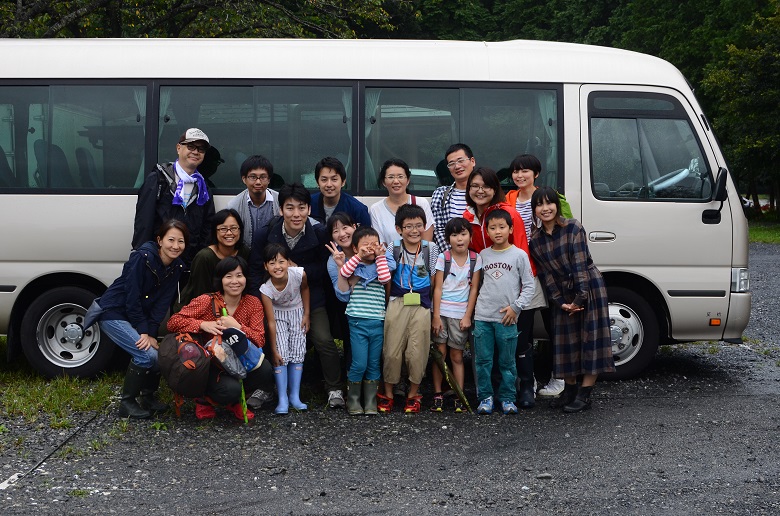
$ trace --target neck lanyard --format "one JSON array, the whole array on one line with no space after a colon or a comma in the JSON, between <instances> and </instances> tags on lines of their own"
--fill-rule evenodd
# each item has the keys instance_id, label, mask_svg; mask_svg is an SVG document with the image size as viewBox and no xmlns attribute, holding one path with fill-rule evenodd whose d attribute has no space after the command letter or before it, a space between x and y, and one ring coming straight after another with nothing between
<instances>
[{"instance_id":1,"label":"neck lanyard","mask_svg":"<svg viewBox=\"0 0 780 516\"><path fill-rule=\"evenodd\" d=\"M413 292L413 271L416 263L417 257L421 249L422 244L418 242L418 245L414 255L414 258L411 264L409 272L409 293ZM405 265L405 258L407 251L402 241L401 243L402 248L401 259L401 263ZM401 275L400 282L403 290L402 277Z\"/></svg>"}]
</instances>

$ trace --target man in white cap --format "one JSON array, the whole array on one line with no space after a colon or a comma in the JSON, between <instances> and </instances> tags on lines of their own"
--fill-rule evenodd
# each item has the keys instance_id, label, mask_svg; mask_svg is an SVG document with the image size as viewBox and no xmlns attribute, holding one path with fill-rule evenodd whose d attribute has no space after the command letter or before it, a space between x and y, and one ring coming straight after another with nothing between
<instances>
[{"instance_id":1,"label":"man in white cap","mask_svg":"<svg viewBox=\"0 0 780 516\"><path fill-rule=\"evenodd\" d=\"M157 165L146 177L138 192L132 246L134 250L147 241L152 240L157 229L165 220L178 219L185 223L190 233L189 244L181 256L188 266L197 252L208 244L211 222L215 212L214 203L204 178L197 170L210 146L208 135L199 129L191 128L182 134L176 147L178 156L176 161Z\"/></svg>"}]
</instances>

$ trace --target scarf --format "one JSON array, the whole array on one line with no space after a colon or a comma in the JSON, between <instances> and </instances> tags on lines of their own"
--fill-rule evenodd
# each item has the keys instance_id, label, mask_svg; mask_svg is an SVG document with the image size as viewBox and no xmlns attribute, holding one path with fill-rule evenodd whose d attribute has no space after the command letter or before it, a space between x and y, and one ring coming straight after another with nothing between
<instances>
[{"instance_id":1,"label":"scarf","mask_svg":"<svg viewBox=\"0 0 780 516\"><path fill-rule=\"evenodd\" d=\"M177 186L173 198L172 204L184 206L184 201L181 195L181 192L185 183L189 184L196 183L197 189L197 205L201 206L205 204L210 198L205 180L201 174L197 171L191 175L185 172L176 161L175 165L175 169L178 179Z\"/></svg>"}]
</instances>

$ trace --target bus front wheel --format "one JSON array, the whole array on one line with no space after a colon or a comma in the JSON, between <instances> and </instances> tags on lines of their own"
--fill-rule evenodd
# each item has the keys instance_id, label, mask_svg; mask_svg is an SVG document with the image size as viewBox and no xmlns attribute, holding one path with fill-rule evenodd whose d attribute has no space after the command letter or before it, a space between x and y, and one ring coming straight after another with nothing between
<instances>
[{"instance_id":1,"label":"bus front wheel","mask_svg":"<svg viewBox=\"0 0 780 516\"><path fill-rule=\"evenodd\" d=\"M61 375L84 377L90 377L105 369L110 362L115 347L106 336L102 336L97 323L87 328L83 327L85 312L96 296L93 292L79 287L60 287L44 292L31 303L23 316L20 333L23 352L32 366L42 375L49 378Z\"/></svg>"},{"instance_id":2,"label":"bus front wheel","mask_svg":"<svg viewBox=\"0 0 780 516\"><path fill-rule=\"evenodd\" d=\"M652 361L656 353L659 340L659 329L658 320L653 310L646 300L633 291L623 287L608 287L610 333L616 372L604 376L613 379L625 379L634 377L641 373Z\"/></svg>"}]
</instances>

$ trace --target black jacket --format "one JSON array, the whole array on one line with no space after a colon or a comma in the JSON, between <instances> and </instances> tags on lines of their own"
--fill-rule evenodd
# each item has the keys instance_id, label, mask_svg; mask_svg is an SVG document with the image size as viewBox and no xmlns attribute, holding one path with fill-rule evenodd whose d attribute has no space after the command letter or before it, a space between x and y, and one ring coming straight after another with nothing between
<instances>
[{"instance_id":1,"label":"black jacket","mask_svg":"<svg viewBox=\"0 0 780 516\"><path fill-rule=\"evenodd\" d=\"M298 266L303 267L305 271L310 292L310 310L325 306L325 288L332 288L326 265L327 259L330 255L325 245L329 240L326 228L321 223L314 226L307 220L305 227L305 233L293 249L289 251L291 260ZM264 248L267 243L278 243L288 247L282 231L283 217L275 217L266 227L254 232L249 264L250 269L248 293L260 297L259 287L263 282L265 277L264 260Z\"/></svg>"},{"instance_id":2,"label":"black jacket","mask_svg":"<svg viewBox=\"0 0 780 516\"><path fill-rule=\"evenodd\" d=\"M193 192L189 204L185 207L172 203L178 181L173 163L157 164L153 171L148 174L138 192L132 243L132 248L137 249L147 241L154 241L156 232L163 222L172 219L177 219L185 223L190 233L189 243L181 257L188 268L196 253L209 243L212 220L215 212L213 196L202 207L196 203L197 195L197 184Z\"/></svg>"}]
</instances>

